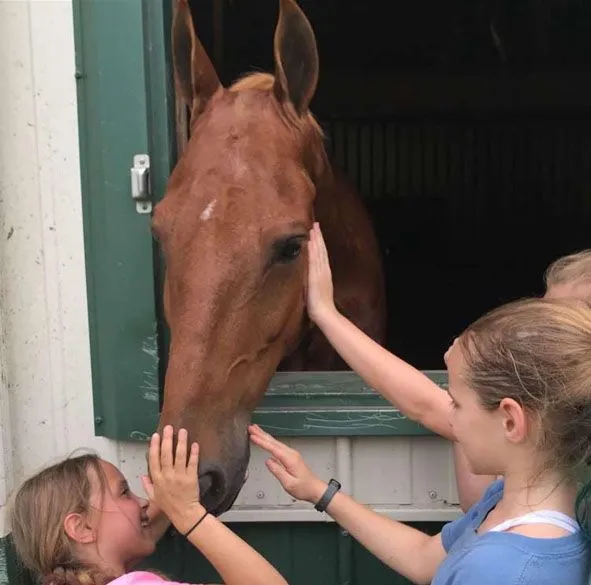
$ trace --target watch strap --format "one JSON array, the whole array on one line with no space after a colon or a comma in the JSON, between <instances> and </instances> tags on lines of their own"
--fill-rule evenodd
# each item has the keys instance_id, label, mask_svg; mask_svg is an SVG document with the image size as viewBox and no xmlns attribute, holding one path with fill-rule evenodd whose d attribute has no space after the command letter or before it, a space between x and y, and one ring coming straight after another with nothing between
<instances>
[{"instance_id":1,"label":"watch strap","mask_svg":"<svg viewBox=\"0 0 591 585\"><path fill-rule=\"evenodd\" d=\"M316 510L320 512L324 512L336 493L341 489L341 485L336 479L331 479L326 490L318 502L314 506Z\"/></svg>"}]
</instances>

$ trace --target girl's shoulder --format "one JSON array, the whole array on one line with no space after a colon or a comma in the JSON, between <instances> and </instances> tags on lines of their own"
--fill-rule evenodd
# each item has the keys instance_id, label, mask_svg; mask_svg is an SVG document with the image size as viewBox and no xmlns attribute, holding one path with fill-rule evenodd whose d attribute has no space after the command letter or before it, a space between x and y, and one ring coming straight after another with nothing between
<instances>
[{"instance_id":1,"label":"girl's shoulder","mask_svg":"<svg viewBox=\"0 0 591 585\"><path fill-rule=\"evenodd\" d=\"M454 546L463 546L467 540L474 538L476 530L490 511L498 502L502 498L504 487L504 479L496 479L488 488L479 501L474 504L463 516L449 523L444 526L441 534L443 547L448 554Z\"/></svg>"},{"instance_id":2,"label":"girl's shoulder","mask_svg":"<svg viewBox=\"0 0 591 585\"><path fill-rule=\"evenodd\" d=\"M123 575L112 581L111 581L109 585L157 585L165 583L168 585L190 585L187 584L170 581L155 573L147 571L133 571Z\"/></svg>"},{"instance_id":3,"label":"girl's shoulder","mask_svg":"<svg viewBox=\"0 0 591 585\"><path fill-rule=\"evenodd\" d=\"M151 585L165 582L165 579L158 574L146 571L132 571L121 576L110 582L110 585Z\"/></svg>"},{"instance_id":4,"label":"girl's shoulder","mask_svg":"<svg viewBox=\"0 0 591 585\"><path fill-rule=\"evenodd\" d=\"M447 585L453 583L478 583L478 585L497 585L501 582L505 585L554 585L558 583L567 583L571 585L587 585L589 554L586 544L578 534L551 539L533 538L511 533L486 533L469 546L447 557L442 564L433 585Z\"/></svg>"}]
</instances>

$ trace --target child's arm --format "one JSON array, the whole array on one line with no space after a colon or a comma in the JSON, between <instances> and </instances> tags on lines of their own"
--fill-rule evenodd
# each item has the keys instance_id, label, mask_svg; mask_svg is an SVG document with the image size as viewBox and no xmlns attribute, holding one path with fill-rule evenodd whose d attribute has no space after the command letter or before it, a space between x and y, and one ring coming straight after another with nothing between
<instances>
[{"instance_id":1,"label":"child's arm","mask_svg":"<svg viewBox=\"0 0 591 585\"><path fill-rule=\"evenodd\" d=\"M358 373L366 382L400 410L407 417L418 422L430 430L451 440L455 438L448 420L450 405L449 395L418 370L389 352L364 333L338 312L334 304L332 280L327 251L319 227L315 223L309 243L308 310L311 319L318 325L335 349L354 371Z\"/></svg>"},{"instance_id":2,"label":"child's arm","mask_svg":"<svg viewBox=\"0 0 591 585\"><path fill-rule=\"evenodd\" d=\"M326 310L316 317L316 322L332 345L353 370L359 374L367 383L409 418L418 422L432 431L450 440L454 440L454 436L448 420L448 414L450 407L450 399L448 393L433 382L419 370L392 354L360 330L334 308Z\"/></svg>"},{"instance_id":3,"label":"child's arm","mask_svg":"<svg viewBox=\"0 0 591 585\"><path fill-rule=\"evenodd\" d=\"M329 504L326 511L344 528L366 548L386 564L415 583L430 584L438 567L446 555L440 535L429 536L418 530L381 516L367 507L355 502L350 496L338 492ZM306 465L298 452L277 440L255 425L248 427L252 442L270 453L274 457L266 462L268 468L279 481L287 492L295 498L313 503L318 502L328 485L315 476Z\"/></svg>"},{"instance_id":4,"label":"child's arm","mask_svg":"<svg viewBox=\"0 0 591 585\"><path fill-rule=\"evenodd\" d=\"M326 511L339 525L345 529L368 550L388 566L414 583L427 585L431 583L437 569L446 556L441 540L441 535L431 536L399 522L391 520L358 503L346 494L339 492L332 499ZM319 500L327 486L324 482L321 491L311 503Z\"/></svg>"},{"instance_id":5,"label":"child's arm","mask_svg":"<svg viewBox=\"0 0 591 585\"><path fill-rule=\"evenodd\" d=\"M225 585L288 585L285 580L278 571L257 552L216 518L206 513L205 509L199 502L198 471L198 448L196 443L192 445L188 459L187 432L183 429L179 429L176 451L173 458L173 431L171 426L164 427L162 442L159 435L155 433L152 437L149 450L149 466L151 478L144 477L143 482L150 501L163 511L180 533L187 535L188 540L203 554L218 572Z\"/></svg>"},{"instance_id":6,"label":"child's arm","mask_svg":"<svg viewBox=\"0 0 591 585\"><path fill-rule=\"evenodd\" d=\"M208 560L218 572L224 585L289 585L278 571L257 552L224 524L212 515L207 515L195 530L190 533L188 539ZM205 510L199 503L195 507L174 519L175 527L183 533L190 529L204 514Z\"/></svg>"}]
</instances>

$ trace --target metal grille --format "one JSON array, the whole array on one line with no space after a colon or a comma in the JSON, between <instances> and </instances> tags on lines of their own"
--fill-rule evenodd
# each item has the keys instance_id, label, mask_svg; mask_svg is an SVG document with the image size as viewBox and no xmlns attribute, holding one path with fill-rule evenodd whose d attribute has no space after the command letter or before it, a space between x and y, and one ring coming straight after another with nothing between
<instances>
[{"instance_id":1,"label":"metal grille","mask_svg":"<svg viewBox=\"0 0 591 585\"><path fill-rule=\"evenodd\" d=\"M372 119L331 119L324 124L329 146L336 160L347 172L366 199L444 199L449 212L454 216L468 214L472 216L492 207L507 213L534 208L559 206L563 213L579 213L582 205L591 203L591 123L586 115L563 117L527 114L522 116L456 117L418 116L384 120Z\"/></svg>"}]
</instances>

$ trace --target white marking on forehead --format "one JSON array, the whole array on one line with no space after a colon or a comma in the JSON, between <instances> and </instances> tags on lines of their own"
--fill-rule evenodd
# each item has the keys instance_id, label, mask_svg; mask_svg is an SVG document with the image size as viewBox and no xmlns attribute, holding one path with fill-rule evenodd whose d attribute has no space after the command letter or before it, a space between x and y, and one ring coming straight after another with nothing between
<instances>
[{"instance_id":1,"label":"white marking on forehead","mask_svg":"<svg viewBox=\"0 0 591 585\"><path fill-rule=\"evenodd\" d=\"M201 214L199 218L203 221L207 221L211 216L217 200L213 199L207 206Z\"/></svg>"}]
</instances>

